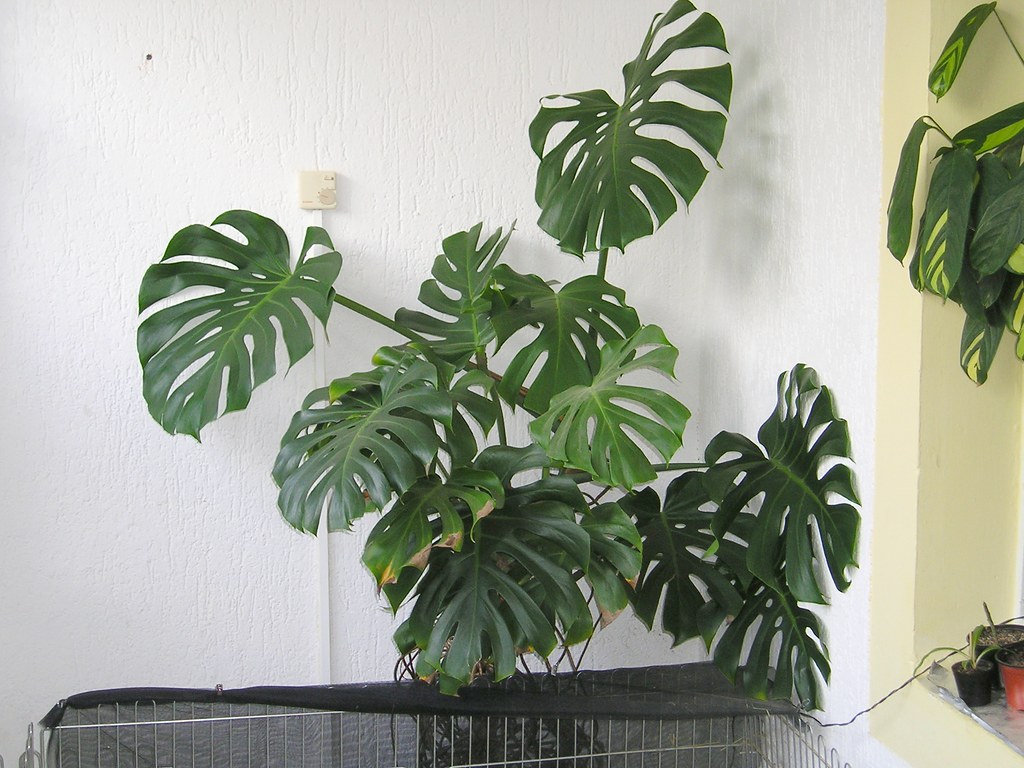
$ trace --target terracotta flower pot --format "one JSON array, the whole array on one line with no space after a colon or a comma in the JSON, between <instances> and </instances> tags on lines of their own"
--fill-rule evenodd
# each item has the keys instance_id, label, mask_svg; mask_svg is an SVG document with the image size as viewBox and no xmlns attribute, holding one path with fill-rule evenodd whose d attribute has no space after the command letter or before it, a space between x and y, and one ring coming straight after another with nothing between
<instances>
[{"instance_id":1,"label":"terracotta flower pot","mask_svg":"<svg viewBox=\"0 0 1024 768\"><path fill-rule=\"evenodd\" d=\"M1024 643L1024 625L1004 623L995 626L996 633L994 637L990 628L985 628L978 639L977 650L979 655L994 645L998 645L1005 648L1015 643ZM1002 690L1001 678L994 653L990 653L984 657L993 661L992 682L994 690Z\"/></svg>"},{"instance_id":2,"label":"terracotta flower pot","mask_svg":"<svg viewBox=\"0 0 1024 768\"><path fill-rule=\"evenodd\" d=\"M1024 711L1024 643L1018 643L1008 647L996 653L1003 684L1006 690L1007 706L1011 709Z\"/></svg>"}]
</instances>

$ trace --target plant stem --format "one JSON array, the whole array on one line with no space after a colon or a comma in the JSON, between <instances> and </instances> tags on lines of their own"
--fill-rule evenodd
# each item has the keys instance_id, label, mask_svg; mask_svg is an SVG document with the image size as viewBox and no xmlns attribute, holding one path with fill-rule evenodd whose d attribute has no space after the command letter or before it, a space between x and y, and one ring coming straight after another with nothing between
<instances>
[{"instance_id":1,"label":"plant stem","mask_svg":"<svg viewBox=\"0 0 1024 768\"><path fill-rule=\"evenodd\" d=\"M384 315L346 296L336 293L333 300L337 303L399 334L412 341L425 342L424 338L415 332L403 326Z\"/></svg>"},{"instance_id":2,"label":"plant stem","mask_svg":"<svg viewBox=\"0 0 1024 768\"><path fill-rule=\"evenodd\" d=\"M596 275L603 280L606 274L609 250L607 247L599 251L598 263L597 268Z\"/></svg>"},{"instance_id":3,"label":"plant stem","mask_svg":"<svg viewBox=\"0 0 1024 768\"><path fill-rule=\"evenodd\" d=\"M707 469L710 465L706 463L696 462L698 463L678 463L656 464L652 465L654 471L660 473L674 471L682 471L698 469Z\"/></svg>"},{"instance_id":4,"label":"plant stem","mask_svg":"<svg viewBox=\"0 0 1024 768\"><path fill-rule=\"evenodd\" d=\"M502 401L495 387L491 386L491 397L495 404L497 411L497 415L496 422L498 430L499 441L502 446L508 446L505 418ZM501 380L499 374L493 374L489 371L487 355L483 349L477 352L476 361L477 366L481 371L485 371L497 380Z\"/></svg>"},{"instance_id":5,"label":"plant stem","mask_svg":"<svg viewBox=\"0 0 1024 768\"><path fill-rule=\"evenodd\" d=\"M992 10L1014 52L1020 62L1024 65L1024 58L1015 43L997 10Z\"/></svg>"}]
</instances>

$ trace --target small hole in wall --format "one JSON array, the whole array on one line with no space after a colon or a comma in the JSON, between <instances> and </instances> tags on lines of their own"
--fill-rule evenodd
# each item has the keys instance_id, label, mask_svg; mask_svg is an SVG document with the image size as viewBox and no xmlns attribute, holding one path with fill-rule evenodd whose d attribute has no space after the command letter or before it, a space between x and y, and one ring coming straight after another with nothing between
<instances>
[{"instance_id":1,"label":"small hole in wall","mask_svg":"<svg viewBox=\"0 0 1024 768\"><path fill-rule=\"evenodd\" d=\"M147 61L151 61L153 59L153 55L149 53L147 53L145 57L145 58Z\"/></svg>"}]
</instances>

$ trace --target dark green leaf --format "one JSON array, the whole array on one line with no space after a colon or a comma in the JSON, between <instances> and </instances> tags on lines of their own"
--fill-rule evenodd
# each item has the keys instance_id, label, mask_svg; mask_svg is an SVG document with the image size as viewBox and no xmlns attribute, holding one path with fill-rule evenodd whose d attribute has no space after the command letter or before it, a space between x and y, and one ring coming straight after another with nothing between
<instances>
[{"instance_id":1,"label":"dark green leaf","mask_svg":"<svg viewBox=\"0 0 1024 768\"><path fill-rule=\"evenodd\" d=\"M581 517L581 526L591 539L591 558L586 573L586 580L590 585L601 616L601 626L607 626L625 609L629 601L626 584L634 584L640 572L642 545L640 535L629 516L618 503L606 503L597 505Z\"/></svg>"},{"instance_id":2,"label":"dark green leaf","mask_svg":"<svg viewBox=\"0 0 1024 768\"><path fill-rule=\"evenodd\" d=\"M179 302L150 314L139 326L137 344L143 371L143 390L151 415L166 431L199 437L201 429L224 413L245 409L254 389L275 375L278 327L291 365L313 349L313 333L301 305L325 325L332 306L332 285L341 268L341 256L333 251L307 259L314 244L334 249L322 228L309 227L302 253L294 272L290 269L288 239L275 222L248 211L228 211L212 223L231 227L246 239L242 243L206 226L192 225L178 232L171 240L160 263L150 267L143 278L139 299L140 313L169 298ZM204 289L204 294L192 295L194 289Z\"/></svg>"},{"instance_id":3,"label":"dark green leaf","mask_svg":"<svg viewBox=\"0 0 1024 768\"><path fill-rule=\"evenodd\" d=\"M620 384L618 379L632 372L649 369L671 377L678 352L668 341L658 326L644 326L627 340L608 342L601 352L601 367L590 384L573 386L552 398L550 408L530 425L531 433L552 459L591 474L595 481L627 489L656 478L656 473L640 442L653 449L667 462L681 446L682 434L690 414L686 407L666 393L656 389Z\"/></svg>"},{"instance_id":4,"label":"dark green leaf","mask_svg":"<svg viewBox=\"0 0 1024 768\"><path fill-rule=\"evenodd\" d=\"M733 582L716 566L718 554L710 554L713 549L737 547L731 540L718 541L710 529L713 513L704 509L710 501L703 486L700 473L690 472L677 477L670 485L663 508L656 493L649 488L620 502L633 517L644 540L641 576L634 598L634 609L638 618L652 629L660 607L662 629L671 635L676 645L700 634L709 648L722 618L727 614L736 615L742 607L742 599ZM707 621L708 616L717 617L718 621ZM706 599L701 584L711 599Z\"/></svg>"},{"instance_id":5,"label":"dark green leaf","mask_svg":"<svg viewBox=\"0 0 1024 768\"><path fill-rule=\"evenodd\" d=\"M749 594L745 596L742 610L727 627L715 646L713 656L716 665L749 695L757 699L778 698L789 699L794 689L803 709L820 709L818 677L827 683L830 675L830 666L822 638L822 629L819 619L809 610L800 607L792 595L772 588L757 580Z\"/></svg>"},{"instance_id":6,"label":"dark green leaf","mask_svg":"<svg viewBox=\"0 0 1024 768\"><path fill-rule=\"evenodd\" d=\"M522 275L501 264L495 271L495 277L509 306L495 314L492 320L500 345L504 345L511 337L524 329L538 327L534 338L522 347L507 367L498 391L510 404L517 404L524 386L530 387L523 403L527 409L537 413L547 410L552 396L574 385L589 384L600 363L600 347L595 337L608 341L623 339L638 330L639 324L635 311L625 304L625 292L594 276L585 276L572 281L556 292L537 275ZM542 359L539 370L533 372Z\"/></svg>"},{"instance_id":7,"label":"dark green leaf","mask_svg":"<svg viewBox=\"0 0 1024 768\"><path fill-rule=\"evenodd\" d=\"M371 531L364 549L363 561L374 575L379 586L395 582L404 567L412 567L421 570L426 566L432 547L448 547L457 551L461 549L465 532L464 517L476 522L504 503L504 490L499 480L493 473L459 466L446 482L435 476L420 478L390 509ZM394 611L400 606L392 605Z\"/></svg>"},{"instance_id":8,"label":"dark green leaf","mask_svg":"<svg viewBox=\"0 0 1024 768\"><path fill-rule=\"evenodd\" d=\"M655 17L636 59L623 68L625 97L621 105L601 89L566 95L568 106L542 106L530 127L531 144L540 161L535 197L542 210L539 226L558 240L562 250L578 255L607 248L623 249L633 240L650 234L677 210L679 197L689 204L702 185L708 170L695 152L675 139L663 138L666 129L684 142L696 144L713 159L719 155L727 119L721 111L700 109L666 97L655 98L664 86L671 84L706 98L723 110L728 109L733 82L729 65L677 70L666 64L675 52L693 49L727 49L721 24L710 14L689 15L697 10L688 0L679 0L663 15ZM552 131L560 137L549 147ZM564 135L555 129L568 129Z\"/></svg>"},{"instance_id":9,"label":"dark green leaf","mask_svg":"<svg viewBox=\"0 0 1024 768\"><path fill-rule=\"evenodd\" d=\"M437 257L432 268L433 279L425 281L421 286L418 301L443 316L439 317L403 308L396 313L396 321L429 338L432 348L443 358L460 365L478 352L482 352L494 337L494 331L489 321L491 277L511 234L503 236L500 228L481 244L482 223L467 232L460 232L445 239L442 244L443 254Z\"/></svg>"},{"instance_id":10,"label":"dark green leaf","mask_svg":"<svg viewBox=\"0 0 1024 768\"><path fill-rule=\"evenodd\" d=\"M970 248L970 256L971 262L981 275L990 275L1003 268L1024 239L1024 175L1019 175L1006 190L993 199L985 209L977 226Z\"/></svg>"},{"instance_id":11,"label":"dark green leaf","mask_svg":"<svg viewBox=\"0 0 1024 768\"><path fill-rule=\"evenodd\" d=\"M784 585L800 601L819 603L825 602L816 578L815 529L820 540L826 566L836 587L844 592L850 584L845 572L854 566L860 516L853 475L849 465L850 445L847 423L836 414L830 390L820 384L815 370L800 364L779 378L777 411L759 429L758 437L763 449L742 435L723 432L713 439L704 453L709 466L704 479L712 499L720 505L712 527L719 538L732 531L739 514L756 510L756 526L747 538L749 571L762 581L773 584L780 563L784 564Z\"/></svg>"},{"instance_id":12,"label":"dark green leaf","mask_svg":"<svg viewBox=\"0 0 1024 768\"><path fill-rule=\"evenodd\" d=\"M498 405L489 395L496 383L486 374L477 370L471 370L464 373L449 386L449 394L454 405L450 430L446 430L447 446L454 466L468 464L477 454L477 439L470 422L477 425L481 434L486 437L490 432L498 416Z\"/></svg>"},{"instance_id":13,"label":"dark green leaf","mask_svg":"<svg viewBox=\"0 0 1024 768\"><path fill-rule=\"evenodd\" d=\"M986 118L963 129L953 137L953 145L969 150L977 156L1002 147L1015 140L1024 130L1024 103L1019 103Z\"/></svg>"},{"instance_id":14,"label":"dark green leaf","mask_svg":"<svg viewBox=\"0 0 1024 768\"><path fill-rule=\"evenodd\" d=\"M963 263L968 225L973 197L976 162L974 156L966 150L957 149L940 157L931 179L917 247L919 258L918 267L925 289L946 299L959 278Z\"/></svg>"},{"instance_id":15,"label":"dark green leaf","mask_svg":"<svg viewBox=\"0 0 1024 768\"><path fill-rule=\"evenodd\" d=\"M929 76L929 90L939 99L947 93L954 82L979 28L994 10L996 6L995 1L974 7L962 18L947 41Z\"/></svg>"},{"instance_id":16,"label":"dark green leaf","mask_svg":"<svg viewBox=\"0 0 1024 768\"><path fill-rule=\"evenodd\" d=\"M451 423L452 399L436 389L436 369L421 360L412 359L407 365L388 367L334 381L328 390L318 390L309 397L306 407L295 415L283 440L272 475L281 489L278 502L286 520L297 529L316 533L322 511L328 512L328 530L344 530L367 510L367 499L378 509L384 509L394 495L406 492L419 477L426 475L425 466L437 453L441 442L430 421L447 426Z\"/></svg>"},{"instance_id":17,"label":"dark green leaf","mask_svg":"<svg viewBox=\"0 0 1024 768\"><path fill-rule=\"evenodd\" d=\"M902 147L899 163L890 198L888 213L887 245L891 253L902 262L908 250L911 236L913 211L913 202L920 161L921 146L928 131L934 129L928 118L922 117L916 121Z\"/></svg>"},{"instance_id":18,"label":"dark green leaf","mask_svg":"<svg viewBox=\"0 0 1024 768\"><path fill-rule=\"evenodd\" d=\"M589 536L576 522L574 510L556 501L538 501L519 509L506 507L479 521L474 538L466 540L460 553L436 550L418 587L408 626L420 653L417 659L417 673L426 678L440 672L444 692L454 693L458 685L470 682L482 660L492 665L496 680L513 674L517 652L533 650L545 657L553 651L557 641L554 627L546 612L550 608L564 626L576 625L580 614L579 588L573 571L589 564Z\"/></svg>"}]
</instances>

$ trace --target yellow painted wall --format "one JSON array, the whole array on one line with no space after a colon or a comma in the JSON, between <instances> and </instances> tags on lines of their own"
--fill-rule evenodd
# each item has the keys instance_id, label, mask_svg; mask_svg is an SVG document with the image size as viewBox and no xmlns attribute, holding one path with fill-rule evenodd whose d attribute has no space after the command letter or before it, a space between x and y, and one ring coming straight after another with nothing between
<instances>
[{"instance_id":1,"label":"yellow painted wall","mask_svg":"<svg viewBox=\"0 0 1024 768\"><path fill-rule=\"evenodd\" d=\"M1008 338L984 388L973 385L960 371L958 358L962 310L914 293L905 273L883 248L880 279L878 427L872 587L872 693L878 698L908 676L918 657L932 646L955 644L981 617L981 601L986 600L998 617L1014 614L1019 599L1020 549L1021 416L1024 368L1015 358ZM883 114L883 171L886 190L891 185L902 141L915 117L929 113L954 130L997 109L1024 99L1024 72L993 18L985 25L951 94L936 105L925 89L929 65L962 15L976 3L957 0L889 0ZM1021 766L1022 758L993 736L915 684L872 715L871 732L915 766ZM1024 6L1003 2L1000 12L1017 39L1024 41ZM1006 78L991 77L1002 66L1010 71Z\"/></svg>"}]
</instances>

